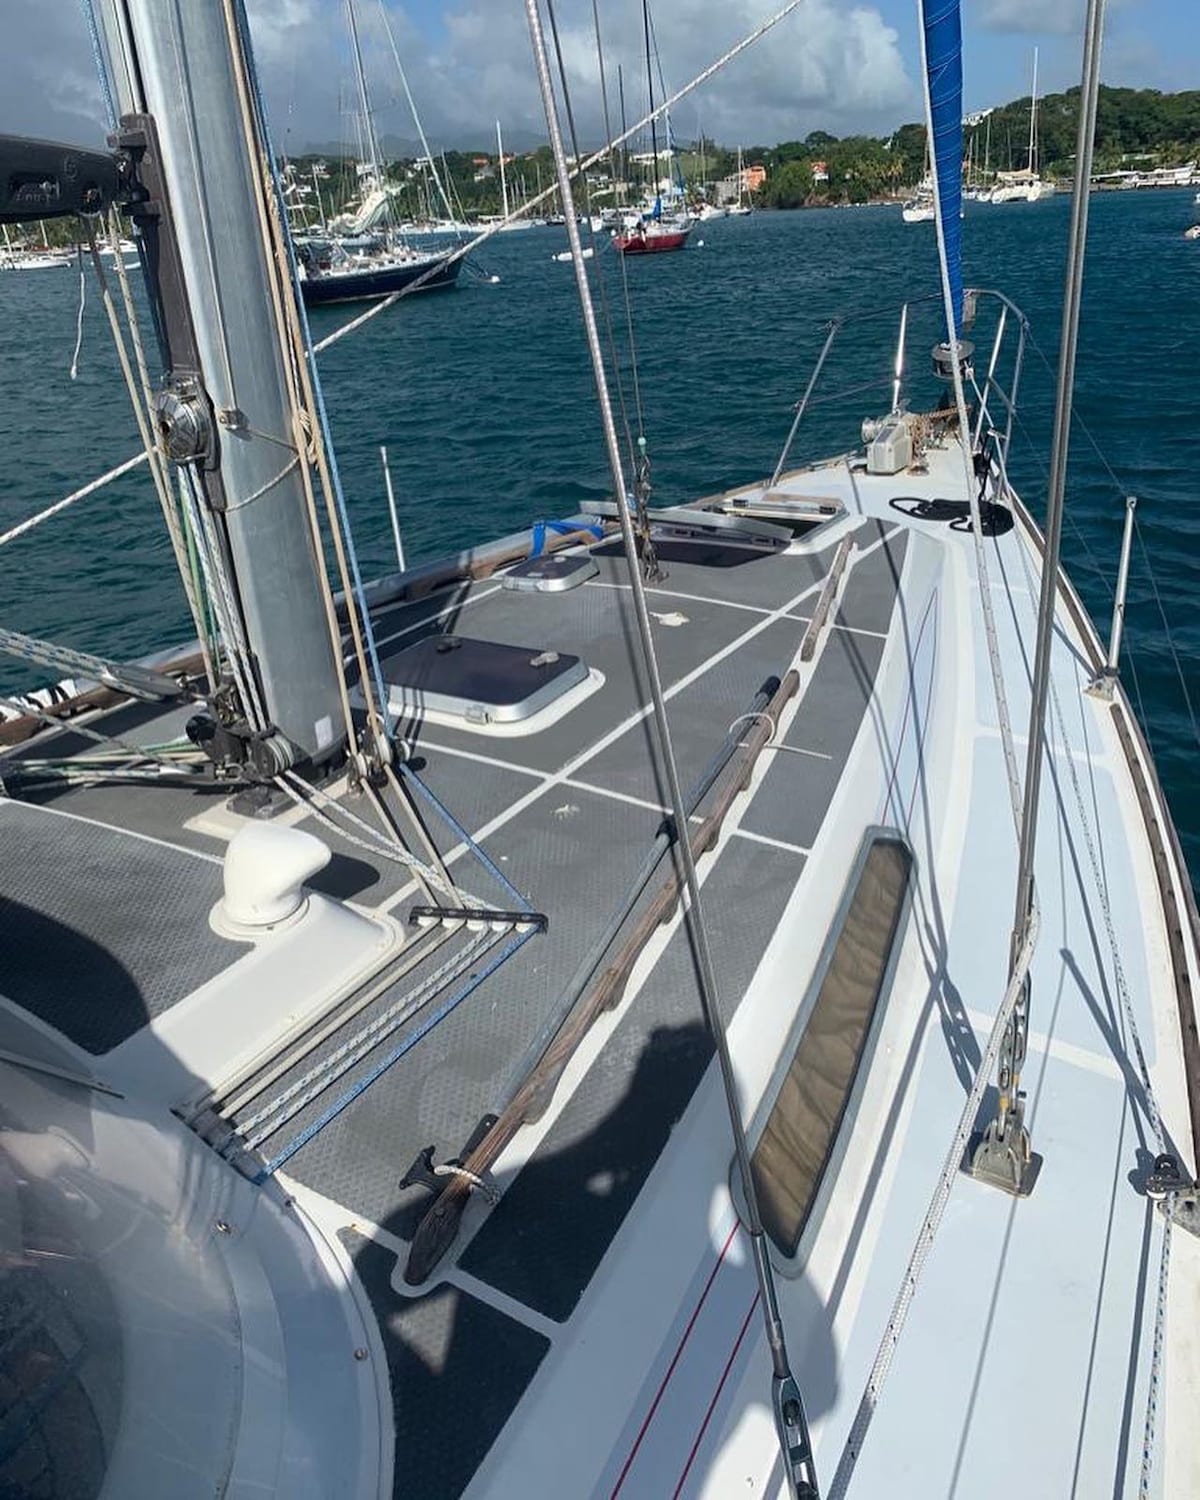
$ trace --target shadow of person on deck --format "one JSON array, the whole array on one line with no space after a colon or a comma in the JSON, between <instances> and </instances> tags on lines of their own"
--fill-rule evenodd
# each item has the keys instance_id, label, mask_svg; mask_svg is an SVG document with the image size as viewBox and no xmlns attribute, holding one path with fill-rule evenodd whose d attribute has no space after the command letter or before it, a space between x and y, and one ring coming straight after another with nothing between
<instances>
[{"instance_id":1,"label":"shadow of person on deck","mask_svg":"<svg viewBox=\"0 0 1200 1500\"><path fill-rule=\"evenodd\" d=\"M441 1282L411 1298L398 1294L403 1267L383 1243L359 1239L350 1247L356 1269L372 1301L387 1355L398 1453L406 1455L395 1495L460 1494L515 1409L550 1345L541 1331L548 1319L566 1329L714 1059L706 1027L693 1021L633 1035L618 1028L538 1150L458 1257L459 1270L479 1283L480 1296L460 1284ZM781 1301L810 1420L829 1410L838 1392L838 1370L830 1323L806 1277L779 1278ZM685 1290L665 1345L675 1347L700 1301L719 1254L710 1220L713 1194L723 1192L729 1159L717 1162L710 1191L680 1198L693 1222L676 1222L677 1243L688 1248L679 1283ZM689 1358L712 1364L708 1395L732 1394L753 1361L760 1361L762 1401L770 1394L770 1364L758 1338L726 1339L710 1327L711 1352L698 1337ZM723 1294L737 1301L738 1321L757 1300L746 1244L739 1236L725 1265L738 1284ZM631 1412L650 1405L663 1374L656 1363L636 1376L646 1389L629 1391ZM407 1200L380 1226L397 1238L412 1233L415 1216ZM622 1076L628 1081L611 1107L600 1110ZM697 1429L710 1427L702 1405L696 1414ZM488 1294L514 1299L504 1312ZM590 1418L580 1410L580 1442ZM690 1431L680 1455L699 1437ZM558 1435L569 1452L571 1434ZM468 1404L473 1421L461 1422Z\"/></svg>"}]
</instances>

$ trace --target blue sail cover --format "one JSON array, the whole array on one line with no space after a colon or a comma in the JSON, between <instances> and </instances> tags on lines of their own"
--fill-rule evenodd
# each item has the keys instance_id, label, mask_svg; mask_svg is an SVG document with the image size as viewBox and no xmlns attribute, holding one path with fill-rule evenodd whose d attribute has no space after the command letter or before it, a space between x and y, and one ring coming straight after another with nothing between
<instances>
[{"instance_id":1,"label":"blue sail cover","mask_svg":"<svg viewBox=\"0 0 1200 1500\"><path fill-rule=\"evenodd\" d=\"M961 333L963 305L962 250L961 228L963 135L962 114L962 42L960 0L921 0L927 85L932 123L932 156L955 323L954 338Z\"/></svg>"}]
</instances>

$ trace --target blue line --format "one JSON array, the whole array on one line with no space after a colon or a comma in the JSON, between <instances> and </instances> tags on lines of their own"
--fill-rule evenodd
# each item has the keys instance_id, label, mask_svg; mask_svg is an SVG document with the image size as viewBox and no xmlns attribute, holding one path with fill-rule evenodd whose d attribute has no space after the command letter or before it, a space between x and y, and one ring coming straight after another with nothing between
<instances>
[{"instance_id":1,"label":"blue line","mask_svg":"<svg viewBox=\"0 0 1200 1500\"><path fill-rule=\"evenodd\" d=\"M459 839L465 843L483 867L519 904L524 911L533 912L534 908L528 899L505 875L435 794L407 764L400 762L400 769L403 774L432 805Z\"/></svg>"},{"instance_id":2,"label":"blue line","mask_svg":"<svg viewBox=\"0 0 1200 1500\"><path fill-rule=\"evenodd\" d=\"M536 928L514 936L500 953L493 959L458 992L447 1000L367 1074L336 1100L292 1142L280 1153L264 1165L252 1180L259 1184L274 1173L377 1080L397 1061L439 1024L486 979L536 933Z\"/></svg>"},{"instance_id":3,"label":"blue line","mask_svg":"<svg viewBox=\"0 0 1200 1500\"><path fill-rule=\"evenodd\" d=\"M105 66L103 52L93 0L79 0L84 18L98 75L107 122L111 132L117 128L117 116L107 70Z\"/></svg>"}]
</instances>

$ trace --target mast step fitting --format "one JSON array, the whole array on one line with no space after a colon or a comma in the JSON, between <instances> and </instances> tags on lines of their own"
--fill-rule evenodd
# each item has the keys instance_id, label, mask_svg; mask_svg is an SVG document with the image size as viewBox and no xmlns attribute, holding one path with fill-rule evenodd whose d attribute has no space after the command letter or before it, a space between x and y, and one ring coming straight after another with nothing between
<instances>
[{"instance_id":1,"label":"mast step fitting","mask_svg":"<svg viewBox=\"0 0 1200 1500\"><path fill-rule=\"evenodd\" d=\"M1042 1157L1032 1150L1029 1134L1014 1110L1002 1132L994 1119L980 1136L976 1136L969 1148L969 1164L967 1169L972 1177L983 1184L997 1188L1013 1197L1027 1197L1032 1193L1042 1166Z\"/></svg>"},{"instance_id":2,"label":"mast step fitting","mask_svg":"<svg viewBox=\"0 0 1200 1500\"><path fill-rule=\"evenodd\" d=\"M500 932L510 927L518 932L533 931L544 932L548 930L548 916L542 913L468 907L450 907L434 905L414 905L409 914L409 920L416 925L427 928L447 923L466 923L469 929L478 930L488 927Z\"/></svg>"}]
</instances>

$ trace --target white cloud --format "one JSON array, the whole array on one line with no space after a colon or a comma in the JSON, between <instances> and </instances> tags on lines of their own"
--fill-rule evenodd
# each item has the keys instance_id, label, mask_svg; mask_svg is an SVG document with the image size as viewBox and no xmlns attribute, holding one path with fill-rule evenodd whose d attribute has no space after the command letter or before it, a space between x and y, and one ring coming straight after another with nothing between
<instances>
[{"instance_id":1,"label":"white cloud","mask_svg":"<svg viewBox=\"0 0 1200 1500\"><path fill-rule=\"evenodd\" d=\"M890 128L897 114L917 105L894 31L870 5L839 12L836 0L805 0L796 13L681 106L674 124L680 136L694 135L698 117L707 133L722 139L764 143L822 126L838 131ZM397 4L388 8L423 121L435 144L485 144L498 117L515 144L546 133L522 6L485 0L456 0L442 17L440 36L430 45ZM251 0L252 30L278 141L286 131L294 149L307 140L351 139L353 126L344 117L354 90L341 6L321 0ZM668 87L680 86L760 22L767 10L762 0L658 0L655 10L656 38ZM580 133L589 144L603 138L599 76L590 0L558 0L557 12L565 64ZM610 110L616 129L618 64L623 72L630 120L646 109L641 7L637 0L612 0L601 9ZM402 106L388 47L373 3L360 5L361 30L381 131L404 137L414 134Z\"/></svg>"},{"instance_id":2,"label":"white cloud","mask_svg":"<svg viewBox=\"0 0 1200 1500\"><path fill-rule=\"evenodd\" d=\"M795 13L680 106L673 122L680 137L693 137L699 124L719 140L757 145L806 134L811 129L886 131L919 107L895 31L870 3L841 9L838 0L805 0ZM448 0L435 40L416 26L400 3L388 0L388 11L422 117L434 145L486 144L498 116L514 145L523 146L546 135L523 9L517 0ZM276 146L295 151L307 144L354 140L354 83L342 0L248 0L251 29ZM103 135L99 90L79 9L37 0L8 0L18 11L12 30L24 38L20 69L11 51L0 64L0 129L88 142ZM655 0L656 34L667 84L680 86L757 25L769 10L768 0ZM580 132L586 144L599 144L603 126L591 0L557 0L561 40ZM645 112L645 91L640 0L607 0L601 8L611 113L617 127L617 65L623 69L629 120ZM413 135L374 0L359 0L361 30L381 132L412 139Z\"/></svg>"},{"instance_id":3,"label":"white cloud","mask_svg":"<svg viewBox=\"0 0 1200 1500\"><path fill-rule=\"evenodd\" d=\"M989 30L1033 35L1068 35L1078 33L1081 28L1084 8L1082 0L982 0L979 10L978 23Z\"/></svg>"},{"instance_id":4,"label":"white cloud","mask_svg":"<svg viewBox=\"0 0 1200 1500\"><path fill-rule=\"evenodd\" d=\"M1086 0L964 0L965 19L974 20L984 29L1034 36L1061 36L1082 37L1086 10ZM1144 0L1108 0L1108 15L1140 6ZM1111 24L1105 29L1111 33Z\"/></svg>"}]
</instances>

